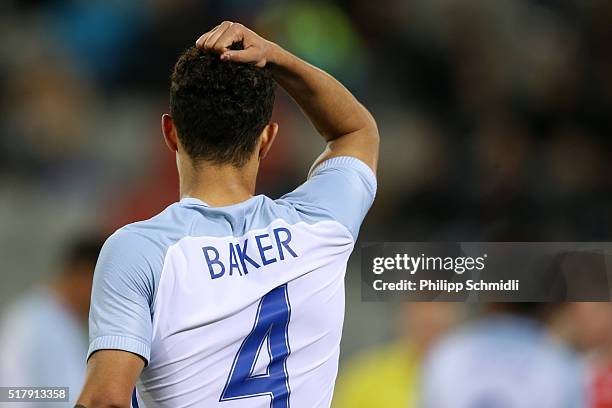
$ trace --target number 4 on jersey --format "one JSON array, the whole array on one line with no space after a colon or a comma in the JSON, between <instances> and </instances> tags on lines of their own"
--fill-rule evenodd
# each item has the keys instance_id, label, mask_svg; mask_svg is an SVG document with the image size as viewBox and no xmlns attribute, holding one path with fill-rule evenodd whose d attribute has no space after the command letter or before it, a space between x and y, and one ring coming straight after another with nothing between
<instances>
[{"instance_id":1,"label":"number 4 on jersey","mask_svg":"<svg viewBox=\"0 0 612 408\"><path fill-rule=\"evenodd\" d=\"M266 395L271 397L270 408L289 408L289 399L290 391L286 364L286 360L290 352L288 337L288 326L290 318L290 308L286 284L271 291L262 298L259 305L254 326L251 332L244 340L235 358L226 384L220 398L220 402ZM258 357L267 339L267 350L270 361L265 374L253 374Z\"/></svg>"}]
</instances>

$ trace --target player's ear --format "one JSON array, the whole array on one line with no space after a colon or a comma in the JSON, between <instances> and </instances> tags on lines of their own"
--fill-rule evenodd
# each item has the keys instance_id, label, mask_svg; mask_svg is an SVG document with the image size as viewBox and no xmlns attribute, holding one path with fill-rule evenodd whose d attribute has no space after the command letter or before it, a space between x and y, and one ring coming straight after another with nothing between
<instances>
[{"instance_id":1,"label":"player's ear","mask_svg":"<svg viewBox=\"0 0 612 408\"><path fill-rule=\"evenodd\" d=\"M276 137L278 130L278 124L275 122L270 122L263 130L260 137L259 152L258 156L260 160L264 158L267 154L271 147Z\"/></svg>"},{"instance_id":2,"label":"player's ear","mask_svg":"<svg viewBox=\"0 0 612 408\"><path fill-rule=\"evenodd\" d=\"M177 131L172 118L169 114L163 114L161 119L161 123L162 131L164 138L165 142L169 149L173 152L177 152L178 148L178 144Z\"/></svg>"}]
</instances>

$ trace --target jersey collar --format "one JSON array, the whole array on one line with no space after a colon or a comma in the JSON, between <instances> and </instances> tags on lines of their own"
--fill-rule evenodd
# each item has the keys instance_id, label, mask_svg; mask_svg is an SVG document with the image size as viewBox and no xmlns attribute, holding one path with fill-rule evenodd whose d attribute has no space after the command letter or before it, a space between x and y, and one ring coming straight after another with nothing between
<instances>
[{"instance_id":1,"label":"jersey collar","mask_svg":"<svg viewBox=\"0 0 612 408\"><path fill-rule=\"evenodd\" d=\"M208 207L210 207L210 205L203 201L197 198L189 197L185 197L180 200L181 205L182 204L191 205L198 205Z\"/></svg>"}]
</instances>

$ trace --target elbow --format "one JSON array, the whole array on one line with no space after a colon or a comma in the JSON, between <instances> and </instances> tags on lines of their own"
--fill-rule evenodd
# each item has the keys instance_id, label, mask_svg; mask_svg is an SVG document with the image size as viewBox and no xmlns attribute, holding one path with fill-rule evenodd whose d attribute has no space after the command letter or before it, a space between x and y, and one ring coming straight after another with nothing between
<instances>
[{"instance_id":1,"label":"elbow","mask_svg":"<svg viewBox=\"0 0 612 408\"><path fill-rule=\"evenodd\" d=\"M375 143L376 146L378 146L380 142L380 137L378 127L375 121L373 121L373 123L370 133L374 143Z\"/></svg>"},{"instance_id":2,"label":"elbow","mask_svg":"<svg viewBox=\"0 0 612 408\"><path fill-rule=\"evenodd\" d=\"M370 120L365 128L366 129L364 133L369 139L369 144L373 146L374 147L378 148L378 147L380 143L380 139L378 127L376 122L372 115L370 113L371 122Z\"/></svg>"},{"instance_id":3,"label":"elbow","mask_svg":"<svg viewBox=\"0 0 612 408\"><path fill-rule=\"evenodd\" d=\"M374 117L367 108L362 105L365 115L363 128L366 129L364 133L368 135L377 146L380 140L377 122Z\"/></svg>"}]
</instances>

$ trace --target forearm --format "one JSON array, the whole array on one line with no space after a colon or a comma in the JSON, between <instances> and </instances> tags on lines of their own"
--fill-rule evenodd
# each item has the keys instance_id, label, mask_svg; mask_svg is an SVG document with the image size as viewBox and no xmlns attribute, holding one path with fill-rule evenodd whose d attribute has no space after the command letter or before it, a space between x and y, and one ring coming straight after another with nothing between
<instances>
[{"instance_id":1,"label":"forearm","mask_svg":"<svg viewBox=\"0 0 612 408\"><path fill-rule=\"evenodd\" d=\"M277 45L272 44L269 62L269 66L277 83L293 98L326 141L332 141L344 135L370 129L372 137L377 137L376 124L371 114L342 84L330 75L300 59Z\"/></svg>"},{"instance_id":2,"label":"forearm","mask_svg":"<svg viewBox=\"0 0 612 408\"><path fill-rule=\"evenodd\" d=\"M134 386L144 366L144 358L129 352L118 350L98 350L89 358L84 386L78 399L75 408L80 408L79 405L86 408L131 408L131 397Z\"/></svg>"}]
</instances>

